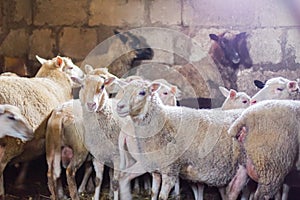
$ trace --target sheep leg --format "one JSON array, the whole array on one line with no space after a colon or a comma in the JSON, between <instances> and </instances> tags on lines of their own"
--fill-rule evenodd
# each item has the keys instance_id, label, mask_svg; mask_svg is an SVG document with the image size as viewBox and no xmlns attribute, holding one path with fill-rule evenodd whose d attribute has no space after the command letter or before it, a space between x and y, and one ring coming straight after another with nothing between
<instances>
[{"instance_id":1,"label":"sheep leg","mask_svg":"<svg viewBox=\"0 0 300 200\"><path fill-rule=\"evenodd\" d=\"M230 200L234 200L238 198L240 192L244 187L246 184L248 180L248 178L247 171L245 167L241 165L239 165L239 167L236 173L236 174L231 181L228 186L226 192L228 195L228 199Z\"/></svg>"},{"instance_id":2,"label":"sheep leg","mask_svg":"<svg viewBox=\"0 0 300 200\"><path fill-rule=\"evenodd\" d=\"M176 180L177 179L176 176L170 176L166 174L162 174L162 185L161 190L159 196L159 200L167 200L171 189L174 187Z\"/></svg>"},{"instance_id":3,"label":"sheep leg","mask_svg":"<svg viewBox=\"0 0 300 200\"><path fill-rule=\"evenodd\" d=\"M177 197L176 198L176 199L180 199L180 179L178 176L177 178L174 189L172 194Z\"/></svg>"},{"instance_id":4,"label":"sheep leg","mask_svg":"<svg viewBox=\"0 0 300 200\"><path fill-rule=\"evenodd\" d=\"M92 172L93 168L92 169L91 163L90 161L86 161L85 164L85 169L84 176L78 190L79 194L84 192L88 181Z\"/></svg>"},{"instance_id":5,"label":"sheep leg","mask_svg":"<svg viewBox=\"0 0 300 200\"><path fill-rule=\"evenodd\" d=\"M288 199L288 195L290 188L290 186L286 184L283 184L282 191L282 199L280 200L287 200Z\"/></svg>"},{"instance_id":6,"label":"sheep leg","mask_svg":"<svg viewBox=\"0 0 300 200\"><path fill-rule=\"evenodd\" d=\"M79 200L79 196L77 192L77 187L75 178L76 172L78 168L81 165L76 164L72 162L75 159L72 159L66 170L66 174L68 186L70 194L71 199L74 200Z\"/></svg>"},{"instance_id":7,"label":"sheep leg","mask_svg":"<svg viewBox=\"0 0 300 200\"><path fill-rule=\"evenodd\" d=\"M258 184L255 194L254 193L254 197L253 200L270 199L278 192L280 188L280 184L274 183L266 185Z\"/></svg>"},{"instance_id":8,"label":"sheep leg","mask_svg":"<svg viewBox=\"0 0 300 200\"><path fill-rule=\"evenodd\" d=\"M192 183L191 187L194 195L195 200L203 200L204 185L201 183Z\"/></svg>"},{"instance_id":9,"label":"sheep leg","mask_svg":"<svg viewBox=\"0 0 300 200\"><path fill-rule=\"evenodd\" d=\"M131 191L130 188L131 188L130 185L131 180L132 180L137 177L145 173L146 172L140 173L130 173L124 172L120 174L119 181L120 199L121 200L125 200L132 199Z\"/></svg>"},{"instance_id":10,"label":"sheep leg","mask_svg":"<svg viewBox=\"0 0 300 200\"><path fill-rule=\"evenodd\" d=\"M23 183L24 183L24 179L25 180L29 165L29 162L25 162L21 164L21 168L20 173L19 173L17 178L15 182L15 186L18 186L16 187L21 188Z\"/></svg>"},{"instance_id":11,"label":"sheep leg","mask_svg":"<svg viewBox=\"0 0 300 200\"><path fill-rule=\"evenodd\" d=\"M144 179L144 189L146 193L146 194L151 195L151 181L149 175L150 174L146 174L146 177L145 175L143 181Z\"/></svg>"},{"instance_id":12,"label":"sheep leg","mask_svg":"<svg viewBox=\"0 0 300 200\"><path fill-rule=\"evenodd\" d=\"M95 190L94 197L93 199L95 200L99 200L100 198L100 194L101 186L103 178L104 166L101 162L96 161L96 159L93 159L93 164L96 174L95 182L96 186Z\"/></svg>"},{"instance_id":13,"label":"sheep leg","mask_svg":"<svg viewBox=\"0 0 300 200\"><path fill-rule=\"evenodd\" d=\"M221 196L221 199L226 199L226 187L218 187L219 192Z\"/></svg>"},{"instance_id":14,"label":"sheep leg","mask_svg":"<svg viewBox=\"0 0 300 200\"><path fill-rule=\"evenodd\" d=\"M60 177L61 171L60 160L61 162L60 152L55 152L55 148L51 148L51 152L48 152L47 150L47 158L48 170L47 174L48 180L48 187L51 194L51 199L57 199L59 196L60 198L58 191L58 186L57 182ZM61 196L62 197L63 196L63 192L62 192Z\"/></svg>"},{"instance_id":15,"label":"sheep leg","mask_svg":"<svg viewBox=\"0 0 300 200\"><path fill-rule=\"evenodd\" d=\"M109 168L109 172L110 186L109 195L111 199L112 199L114 195L113 192L114 191L113 188L113 174L114 172L112 168Z\"/></svg>"},{"instance_id":16,"label":"sheep leg","mask_svg":"<svg viewBox=\"0 0 300 200\"><path fill-rule=\"evenodd\" d=\"M138 177L133 180L134 182L133 188L133 192L138 193L140 193L140 179L139 178L141 177Z\"/></svg>"},{"instance_id":17,"label":"sheep leg","mask_svg":"<svg viewBox=\"0 0 300 200\"><path fill-rule=\"evenodd\" d=\"M158 195L160 186L161 184L161 175L159 173L153 172L152 174L151 172L152 178L152 187L151 196L151 200L157 200Z\"/></svg>"}]
</instances>

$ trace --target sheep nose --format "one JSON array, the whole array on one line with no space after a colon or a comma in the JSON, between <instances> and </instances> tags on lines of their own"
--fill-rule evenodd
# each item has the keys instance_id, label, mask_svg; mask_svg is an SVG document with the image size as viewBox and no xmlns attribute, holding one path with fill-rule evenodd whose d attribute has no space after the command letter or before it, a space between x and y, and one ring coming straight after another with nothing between
<instances>
[{"instance_id":1,"label":"sheep nose","mask_svg":"<svg viewBox=\"0 0 300 200\"><path fill-rule=\"evenodd\" d=\"M96 103L94 102L88 102L87 105L88 109L91 110L95 110L96 106Z\"/></svg>"},{"instance_id":2,"label":"sheep nose","mask_svg":"<svg viewBox=\"0 0 300 200\"><path fill-rule=\"evenodd\" d=\"M251 100L250 103L250 105L252 105L258 102L255 100Z\"/></svg>"}]
</instances>

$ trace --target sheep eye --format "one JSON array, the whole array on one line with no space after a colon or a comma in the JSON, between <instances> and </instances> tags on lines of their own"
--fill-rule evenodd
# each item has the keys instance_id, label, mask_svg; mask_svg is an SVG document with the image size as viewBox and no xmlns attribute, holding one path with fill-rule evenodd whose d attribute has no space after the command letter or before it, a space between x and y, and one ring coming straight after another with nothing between
<instances>
[{"instance_id":1,"label":"sheep eye","mask_svg":"<svg viewBox=\"0 0 300 200\"><path fill-rule=\"evenodd\" d=\"M249 101L245 100L241 102L243 103L244 104L245 104Z\"/></svg>"},{"instance_id":2,"label":"sheep eye","mask_svg":"<svg viewBox=\"0 0 300 200\"><path fill-rule=\"evenodd\" d=\"M283 88L277 88L278 91L283 91Z\"/></svg>"},{"instance_id":3,"label":"sheep eye","mask_svg":"<svg viewBox=\"0 0 300 200\"><path fill-rule=\"evenodd\" d=\"M162 94L167 95L168 95L168 92L165 92Z\"/></svg>"},{"instance_id":4,"label":"sheep eye","mask_svg":"<svg viewBox=\"0 0 300 200\"><path fill-rule=\"evenodd\" d=\"M145 91L141 91L140 90L139 95L144 96L146 95L146 92Z\"/></svg>"},{"instance_id":5,"label":"sheep eye","mask_svg":"<svg viewBox=\"0 0 300 200\"><path fill-rule=\"evenodd\" d=\"M14 116L10 115L9 117L8 115L8 119L12 120L16 120Z\"/></svg>"},{"instance_id":6,"label":"sheep eye","mask_svg":"<svg viewBox=\"0 0 300 200\"><path fill-rule=\"evenodd\" d=\"M104 88L104 83L101 87L101 90L105 89Z\"/></svg>"}]
</instances>

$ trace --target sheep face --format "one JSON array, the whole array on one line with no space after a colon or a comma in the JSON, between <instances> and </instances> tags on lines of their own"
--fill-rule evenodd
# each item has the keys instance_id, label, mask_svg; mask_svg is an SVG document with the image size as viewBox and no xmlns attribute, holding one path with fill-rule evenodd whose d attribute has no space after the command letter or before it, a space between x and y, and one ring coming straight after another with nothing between
<instances>
[{"instance_id":1,"label":"sheep face","mask_svg":"<svg viewBox=\"0 0 300 200\"><path fill-rule=\"evenodd\" d=\"M250 96L249 96L244 92L237 92L237 91L233 89L227 90L227 89L223 87L219 87L219 88L221 92L226 98L222 106L222 110L238 109L242 108L246 108L250 106Z\"/></svg>"},{"instance_id":2,"label":"sheep face","mask_svg":"<svg viewBox=\"0 0 300 200\"><path fill-rule=\"evenodd\" d=\"M144 110L147 100L151 95L151 88L149 88L149 86L147 82L141 81L136 80L125 86L124 85L123 92L123 96L117 105L117 112L120 117L125 117L129 115L133 117L135 117L147 111Z\"/></svg>"},{"instance_id":3,"label":"sheep face","mask_svg":"<svg viewBox=\"0 0 300 200\"><path fill-rule=\"evenodd\" d=\"M246 33L244 32L238 34L234 34L229 32L225 32L219 35L214 34L210 34L209 37L216 42L216 44L212 46L211 53L214 60L222 64L223 65L228 66L228 65L234 68L237 68L239 64L242 64L248 67L252 66L252 61L249 55L246 44Z\"/></svg>"},{"instance_id":4,"label":"sheep face","mask_svg":"<svg viewBox=\"0 0 300 200\"><path fill-rule=\"evenodd\" d=\"M84 73L78 66L74 64L70 58L66 57L62 57L63 61L64 61L64 65L62 69L62 71L66 73L69 77L73 77L84 78ZM72 86L73 88L80 87L80 85L72 81Z\"/></svg>"},{"instance_id":5,"label":"sheep face","mask_svg":"<svg viewBox=\"0 0 300 200\"><path fill-rule=\"evenodd\" d=\"M20 139L24 142L31 140L34 136L33 132L26 121L26 120L21 113L20 109L14 106L6 104L2 104L1 106L0 104L0 121L1 127L0 138L7 136L14 137Z\"/></svg>"},{"instance_id":6,"label":"sheep face","mask_svg":"<svg viewBox=\"0 0 300 200\"><path fill-rule=\"evenodd\" d=\"M250 103L251 105L263 100L280 99L294 99L296 95L297 95L299 91L299 87L297 82L295 81L291 81L285 78L281 77L277 77L270 79L264 84L260 84L260 88L262 86L264 87L251 98Z\"/></svg>"},{"instance_id":7,"label":"sheep face","mask_svg":"<svg viewBox=\"0 0 300 200\"><path fill-rule=\"evenodd\" d=\"M71 78L76 81L74 82L80 82L78 83L82 85L82 87L79 93L79 97L82 105L90 112L95 112L103 109L105 102L105 101L108 97L108 95L105 89L105 85L110 85L114 80L114 78L110 78L106 79L103 77L95 75L88 75L83 79L77 79L74 77Z\"/></svg>"},{"instance_id":8,"label":"sheep face","mask_svg":"<svg viewBox=\"0 0 300 200\"><path fill-rule=\"evenodd\" d=\"M173 106L177 105L176 104L176 87L172 86L170 87L166 85L162 84L161 85L160 89L157 92L159 96L163 103L163 104Z\"/></svg>"}]
</instances>

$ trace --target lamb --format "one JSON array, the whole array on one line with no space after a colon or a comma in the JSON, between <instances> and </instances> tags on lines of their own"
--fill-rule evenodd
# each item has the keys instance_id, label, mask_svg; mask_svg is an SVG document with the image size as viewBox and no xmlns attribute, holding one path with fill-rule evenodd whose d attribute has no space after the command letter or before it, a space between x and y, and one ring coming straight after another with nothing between
<instances>
[{"instance_id":1,"label":"lamb","mask_svg":"<svg viewBox=\"0 0 300 200\"><path fill-rule=\"evenodd\" d=\"M34 138L28 142L19 144L16 140L6 139L1 143L5 145L6 153L0 158L2 167L0 171L1 180L2 180L4 168L9 163L20 163L31 160L44 153L45 151L45 136L47 120L53 108L70 99L71 99L71 91L73 84L70 75L80 77L83 75L82 71L67 58L58 56L50 60L43 59L37 56L37 59L41 62L42 66L34 78L26 78L14 76L0 76L1 87L0 100L0 104L10 104L19 107L22 115L26 118L30 127L34 132ZM4 188L3 181L0 181L0 196L4 196Z\"/></svg>"},{"instance_id":2,"label":"lamb","mask_svg":"<svg viewBox=\"0 0 300 200\"><path fill-rule=\"evenodd\" d=\"M263 100L280 99L296 99L299 91L299 86L297 82L296 81L292 81L282 77L277 77L269 79L265 84L260 81L256 80L254 82L257 87L262 88L262 89L253 96L250 101L251 104L254 104L258 102Z\"/></svg>"},{"instance_id":3,"label":"lamb","mask_svg":"<svg viewBox=\"0 0 300 200\"><path fill-rule=\"evenodd\" d=\"M22 114L21 116L21 112L18 107L7 104L0 104L0 121L1 127L0 138L3 138L8 136L11 137L19 139L23 142L31 141L30 140L34 137L33 132L30 128L26 120Z\"/></svg>"},{"instance_id":4,"label":"lamb","mask_svg":"<svg viewBox=\"0 0 300 200\"><path fill-rule=\"evenodd\" d=\"M243 108L247 108L249 105L250 107L250 97L244 92L237 92L236 90L232 89L228 90L225 88L221 86L219 88L221 92L226 98L221 107L222 110L236 109Z\"/></svg>"},{"instance_id":5,"label":"lamb","mask_svg":"<svg viewBox=\"0 0 300 200\"><path fill-rule=\"evenodd\" d=\"M124 87L124 95L117 105L117 112L120 117L130 116L134 126L134 130L123 128L121 134L126 135L126 141L128 150L137 162L131 167L124 169L125 172L140 172L139 169L143 169L149 172L158 171L162 174L162 185L159 199L167 199L170 190L174 185L176 178L179 174L184 178L192 181L201 182L220 187L229 184L238 168L242 171L245 169L238 165L239 149L239 145L233 142L226 132L232 122L241 114L242 110L238 109L228 111L216 110L206 110L202 109L198 110L184 107L164 106L159 99L156 92L159 87L159 83L152 83L149 85L134 81ZM236 199L242 187L236 188L229 187L228 194L230 199ZM125 199L130 199L130 194L121 190L121 197ZM188 126L190 136L185 132ZM245 177L242 182L247 182Z\"/></svg>"},{"instance_id":6,"label":"lamb","mask_svg":"<svg viewBox=\"0 0 300 200\"><path fill-rule=\"evenodd\" d=\"M233 123L228 132L231 136L239 140L244 153L242 161L242 164L246 166L247 173L252 179L258 183L257 189L254 195L254 199L269 199L273 197L280 188L283 183L285 177L295 165L296 160L296 167L299 171L299 154L298 156L299 146L300 126L298 118L300 113L300 101L284 100L266 100L253 105L245 110L239 118Z\"/></svg>"},{"instance_id":7,"label":"lamb","mask_svg":"<svg viewBox=\"0 0 300 200\"><path fill-rule=\"evenodd\" d=\"M152 59L154 54L152 50L147 43L145 38L141 36L134 35L129 31L121 32L115 29L114 32L115 36L101 44L100 49L96 48L89 54L83 63L83 66L90 64L94 66L95 68L104 67L108 68L108 71L118 77L122 77L123 75L130 74L134 74L134 67L139 65L141 60L147 60ZM99 51L100 53L106 45L107 50L99 55Z\"/></svg>"}]
</instances>

